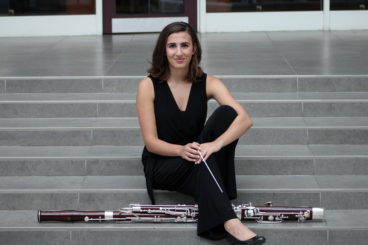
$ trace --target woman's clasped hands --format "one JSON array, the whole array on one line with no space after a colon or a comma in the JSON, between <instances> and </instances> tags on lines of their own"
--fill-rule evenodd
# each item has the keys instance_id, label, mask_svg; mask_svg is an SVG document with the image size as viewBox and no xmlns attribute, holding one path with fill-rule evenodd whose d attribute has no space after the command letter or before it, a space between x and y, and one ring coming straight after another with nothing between
<instances>
[{"instance_id":1,"label":"woman's clasped hands","mask_svg":"<svg viewBox=\"0 0 368 245\"><path fill-rule=\"evenodd\" d=\"M191 162L198 164L202 162L202 156L205 161L214 153L220 150L221 149L221 145L215 141L211 142L209 142L201 144L194 142L183 145L180 152L180 156L184 159Z\"/></svg>"}]
</instances>

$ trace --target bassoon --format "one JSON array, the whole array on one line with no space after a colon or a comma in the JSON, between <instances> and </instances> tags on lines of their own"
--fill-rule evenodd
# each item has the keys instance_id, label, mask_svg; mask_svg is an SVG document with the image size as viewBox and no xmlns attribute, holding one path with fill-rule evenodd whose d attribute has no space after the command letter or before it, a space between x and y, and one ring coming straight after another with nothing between
<instances>
[{"instance_id":1,"label":"bassoon","mask_svg":"<svg viewBox=\"0 0 368 245\"><path fill-rule=\"evenodd\" d=\"M38 222L103 222L107 221L114 222L165 222L186 223L197 222L199 213L197 205L150 205L130 204L129 207L114 211L105 211L101 210L93 211L64 210L56 211L38 211ZM273 206L270 201L262 206L254 206L250 203L233 206L234 211L240 220L254 220L260 223L280 223L287 220L292 220L302 222L309 220L319 220L323 219L324 213L324 208L307 207Z\"/></svg>"}]
</instances>

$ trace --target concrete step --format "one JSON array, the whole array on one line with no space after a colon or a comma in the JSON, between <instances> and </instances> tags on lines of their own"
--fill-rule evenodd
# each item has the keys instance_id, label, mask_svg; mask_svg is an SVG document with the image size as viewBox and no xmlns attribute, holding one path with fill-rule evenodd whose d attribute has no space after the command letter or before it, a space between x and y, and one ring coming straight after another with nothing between
<instances>
[{"instance_id":1,"label":"concrete step","mask_svg":"<svg viewBox=\"0 0 368 245\"><path fill-rule=\"evenodd\" d=\"M62 102L91 103L97 102L104 103L109 103L113 102L120 103L129 102L135 99L136 93L3 93L0 97L0 101L3 103L28 103L47 102L51 103ZM273 92L263 93L241 92L237 91L232 93L235 99L244 102L262 101L267 102L277 101L300 102L317 102L324 101L328 102L341 101L345 101L368 102L368 92L307 92L277 93Z\"/></svg>"},{"instance_id":2,"label":"concrete step","mask_svg":"<svg viewBox=\"0 0 368 245\"><path fill-rule=\"evenodd\" d=\"M298 75L294 76L263 76L217 76L225 83L229 90L234 92L238 91L247 92L285 92L283 93L292 92L368 92L368 76L366 75L361 76L357 75L349 76L340 75L332 76L326 76L322 75L314 76L313 75L309 76Z\"/></svg>"},{"instance_id":3,"label":"concrete step","mask_svg":"<svg viewBox=\"0 0 368 245\"><path fill-rule=\"evenodd\" d=\"M7 146L40 146L45 145L65 146L111 145L144 145L140 132L137 118L38 118L17 118L13 119L0 119L0 145ZM368 118L364 117L349 118L273 118L253 118L254 125L245 136L241 137L240 144L368 144Z\"/></svg>"},{"instance_id":4,"label":"concrete step","mask_svg":"<svg viewBox=\"0 0 368 245\"><path fill-rule=\"evenodd\" d=\"M119 93L60 93L26 94L0 94L0 118L28 118L89 117L136 117L135 98L135 94ZM368 93L364 92L355 92L351 93L233 93L238 100L246 109L252 117L368 117ZM209 104L209 112L213 111L217 104L212 100Z\"/></svg>"},{"instance_id":5,"label":"concrete step","mask_svg":"<svg viewBox=\"0 0 368 245\"><path fill-rule=\"evenodd\" d=\"M193 244L229 244L224 241L207 241L196 236L196 224L170 224L108 223L43 223L39 224L37 221L37 212L33 210L15 211L5 210L0 212L0 240L1 244L41 244L87 244L91 245L104 243L113 244L176 244L180 245ZM312 244L331 245L340 245L349 243L352 239L356 245L366 245L368 225L366 218L368 214L368 210L364 209L362 210L326 210L325 219L322 221L313 221L304 223L286 222L279 224L260 224L249 221L244 223L257 233L266 236L267 240L267 244L274 245L282 244L289 245L293 244L308 245Z\"/></svg>"},{"instance_id":6,"label":"concrete step","mask_svg":"<svg viewBox=\"0 0 368 245\"><path fill-rule=\"evenodd\" d=\"M83 146L106 145L115 145L140 146L144 144L139 128L110 128L101 129L97 128L89 129L66 128L46 129L38 128L40 129L0 129L0 146ZM292 145L321 144L344 144L359 145L368 144L368 128L342 129L336 128L332 129L324 128L326 129L286 128L258 128L254 127L248 131L246 135L240 138L239 143L246 145Z\"/></svg>"},{"instance_id":7,"label":"concrete step","mask_svg":"<svg viewBox=\"0 0 368 245\"><path fill-rule=\"evenodd\" d=\"M299 75L291 75L281 76L275 75L271 76L265 75L254 76L250 75L237 75L233 76L229 75L216 76L221 79L231 91L254 92L368 92L368 75L321 75L317 76ZM57 77L0 77L0 88L3 88L3 92L8 93L81 93L122 92L131 93L136 91L137 84L144 77L140 76L109 76L95 77L81 76L77 77L59 76Z\"/></svg>"},{"instance_id":8,"label":"concrete step","mask_svg":"<svg viewBox=\"0 0 368 245\"><path fill-rule=\"evenodd\" d=\"M180 245L195 244L205 245L214 244L224 245L229 243L222 241L207 241L196 236L196 224L146 223L40 223L37 222L37 211L33 210L25 210L19 211L5 210L0 212L0 243L10 245L27 244L60 244L73 245L80 244L97 245L105 243L112 244L132 244L136 245L145 244L176 244ZM340 245L352 243L355 245L365 245L368 238L368 223L366 218L368 214L368 209L356 210L351 210L342 209L338 210L326 210L324 221L314 221L302 223L286 222L279 224L260 224L249 221L243 222L258 234L266 236L267 242L266 244L275 245L283 244L288 245L296 244L305 245L317 244L324 245Z\"/></svg>"},{"instance_id":9,"label":"concrete step","mask_svg":"<svg viewBox=\"0 0 368 245\"><path fill-rule=\"evenodd\" d=\"M96 128L101 129L118 128L116 129L133 128L139 128L138 119L135 117L116 117L114 118L103 117L99 118L0 118L0 130L13 129L55 129L53 128L62 129L66 128L75 129L91 129ZM288 128L327 129L343 129L368 128L368 117L263 117L265 118L257 117L252 117L253 124L253 128L274 128L283 129Z\"/></svg>"},{"instance_id":10,"label":"concrete step","mask_svg":"<svg viewBox=\"0 0 368 245\"><path fill-rule=\"evenodd\" d=\"M2 82L6 93L105 93L105 92L109 93L122 92L133 93L136 91L138 83L144 77L140 76L104 77L88 76L69 77L67 76L58 76L56 77L7 77L1 78L0 82Z\"/></svg>"},{"instance_id":11,"label":"concrete step","mask_svg":"<svg viewBox=\"0 0 368 245\"><path fill-rule=\"evenodd\" d=\"M72 147L64 146L34 147L2 146L0 150L0 176L70 176L77 175L82 176L143 175L142 167L140 158L143 146L100 146L82 147L78 146ZM236 152L236 170L239 175L333 175L342 175L346 174L359 175L368 175L368 145L362 145L268 145L238 145Z\"/></svg>"},{"instance_id":12,"label":"concrete step","mask_svg":"<svg viewBox=\"0 0 368 245\"><path fill-rule=\"evenodd\" d=\"M44 176L8 176L0 178L0 210L49 209L113 209L133 203L150 203L145 188L145 178L141 176L54 176L50 177ZM259 204L271 201L276 205L306 205L319 206L329 209L368 209L368 180L367 176L349 175L336 176L332 175L321 175L317 176L305 175L281 175L277 176L265 175L252 176L248 175L237 175L238 198L234 203L247 203L251 202ZM162 204L193 203L193 198L174 192L155 190L157 202Z\"/></svg>"}]
</instances>

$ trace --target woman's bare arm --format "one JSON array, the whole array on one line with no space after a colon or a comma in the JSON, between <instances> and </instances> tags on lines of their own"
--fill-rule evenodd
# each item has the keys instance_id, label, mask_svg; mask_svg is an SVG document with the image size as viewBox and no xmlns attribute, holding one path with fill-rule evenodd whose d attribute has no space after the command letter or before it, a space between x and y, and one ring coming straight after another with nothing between
<instances>
[{"instance_id":1,"label":"woman's bare arm","mask_svg":"<svg viewBox=\"0 0 368 245\"><path fill-rule=\"evenodd\" d=\"M252 127L253 123L249 116L243 107L235 100L222 81L212 76L208 76L207 80L206 89L207 95L209 98L213 98L221 105L229 105L237 112L237 116L227 130L214 141L201 144L200 148L206 159L214 152L216 152L225 146L237 139L241 136L251 127Z\"/></svg>"}]
</instances>

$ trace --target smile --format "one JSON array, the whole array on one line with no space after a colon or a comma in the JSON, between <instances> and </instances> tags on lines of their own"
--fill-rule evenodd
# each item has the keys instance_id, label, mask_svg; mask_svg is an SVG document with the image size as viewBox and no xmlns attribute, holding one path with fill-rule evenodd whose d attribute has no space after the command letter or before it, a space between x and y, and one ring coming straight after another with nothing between
<instances>
[{"instance_id":1,"label":"smile","mask_svg":"<svg viewBox=\"0 0 368 245\"><path fill-rule=\"evenodd\" d=\"M174 60L178 63L182 63L186 60L182 58L178 59L176 59Z\"/></svg>"}]
</instances>

